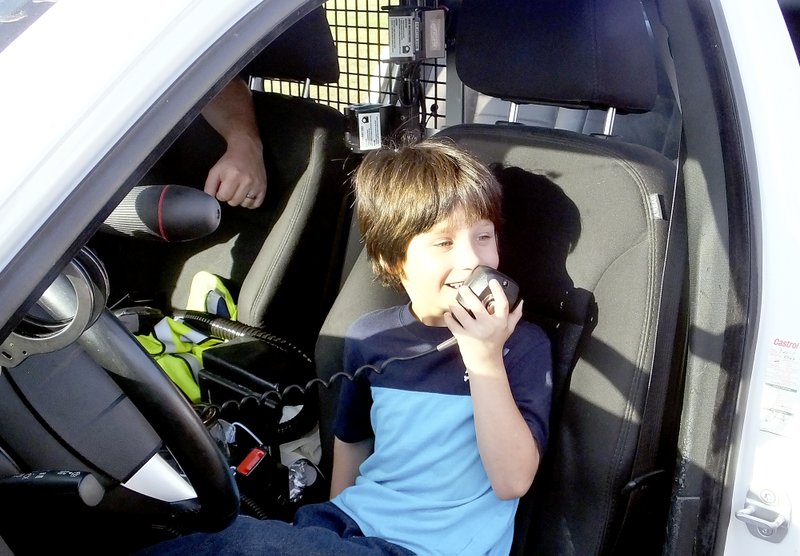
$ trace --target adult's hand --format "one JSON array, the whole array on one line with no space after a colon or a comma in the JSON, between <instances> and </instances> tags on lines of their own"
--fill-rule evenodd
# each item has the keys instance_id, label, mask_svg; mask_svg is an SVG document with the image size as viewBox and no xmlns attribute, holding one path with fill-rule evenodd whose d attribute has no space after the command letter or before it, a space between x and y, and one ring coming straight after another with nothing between
<instances>
[{"instance_id":1,"label":"adult's hand","mask_svg":"<svg viewBox=\"0 0 800 556\"><path fill-rule=\"evenodd\" d=\"M232 206L242 206L248 208L257 208L263 203L267 189L266 173L263 161L261 142L256 143L247 137L228 139L226 151L209 172L204 188L205 192Z\"/></svg>"},{"instance_id":2,"label":"adult's hand","mask_svg":"<svg viewBox=\"0 0 800 556\"><path fill-rule=\"evenodd\" d=\"M264 202L267 186L266 172L263 160L263 149L257 124L250 91L242 80L237 78L232 81L207 105L202 114L214 129L225 139L227 146L226 151L209 172L204 188L205 192L232 206L242 206L248 208L257 208Z\"/></svg>"}]
</instances>

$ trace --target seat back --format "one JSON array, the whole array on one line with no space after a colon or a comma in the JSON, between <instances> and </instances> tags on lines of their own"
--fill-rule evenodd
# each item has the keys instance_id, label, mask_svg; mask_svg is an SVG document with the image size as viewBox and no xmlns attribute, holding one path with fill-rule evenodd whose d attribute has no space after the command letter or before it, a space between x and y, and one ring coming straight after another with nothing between
<instances>
[{"instance_id":1,"label":"seat back","mask_svg":"<svg viewBox=\"0 0 800 556\"><path fill-rule=\"evenodd\" d=\"M656 446L671 434L666 397L679 395L673 387L684 348L676 341L686 264L686 220L676 163L657 151L608 136L589 136L567 131L501 124L493 125L456 125L442 132L490 164L499 164L509 224L501 255L501 268L524 283L529 319L549 321L557 362L551 429L552 438L533 488L518 510L514 552L521 554L597 554L636 548L644 553L659 546L661 532L648 527L648 517L667 508L674 448L657 451ZM488 0L463 2L456 34L456 69L466 85L485 94L521 103L544 103L567 107L581 106L626 114L643 113L655 107L659 83L658 62L641 3L635 0L548 2L509 2L500 11ZM558 313L573 303L567 322L581 328L581 339L563 338L564 318ZM499 45L490 58L479 45Z\"/></svg>"},{"instance_id":2,"label":"seat back","mask_svg":"<svg viewBox=\"0 0 800 556\"><path fill-rule=\"evenodd\" d=\"M129 242L124 248L128 259L117 273L111 260L109 266L117 290L175 308L185 308L193 276L202 270L218 275L228 284L237 299L240 321L286 338L311 353L321 322L338 289L343 255L340 238L349 223L345 162L349 153L344 141L345 127L344 116L337 110L309 99L253 90L253 101L262 141L268 191L263 206L252 210L222 204L221 222L214 234L191 242L167 243ZM322 84L339 80L338 56L323 8L319 7L292 26L264 49L245 69L243 74L266 78L278 78ZM197 118L156 164L146 178L151 183L179 183L202 188L209 169L225 151L224 141L201 116ZM143 283L151 289L137 292ZM289 313L303 318L285 318ZM130 260L142 262L131 266Z\"/></svg>"},{"instance_id":3,"label":"seat back","mask_svg":"<svg viewBox=\"0 0 800 556\"><path fill-rule=\"evenodd\" d=\"M531 491L522 499L517 515L513 554L591 554L619 552L635 547L643 554L659 547L660 532L648 528L648 517L667 506L674 448L660 442L674 431L662 426L677 403L676 378L683 351L679 331L686 261L686 226L681 185L676 179L676 163L650 148L607 137L504 123L454 125L437 134L465 147L494 168L504 189L504 226L500 236L501 269L519 282L527 319L541 324L550 334L554 351L554 394L550 442ZM616 0L597 6L590 0L549 2L505 1L501 10L490 0L464 0L457 14L455 58L458 74L465 84L483 93L518 102L540 102L564 106L613 107L623 113L643 112L653 107L658 83L654 53L639 0ZM372 304L396 301L391 294L372 292L364 259L358 262L329 315L317 345L317 360L323 377L342 363L332 355L348 323ZM331 417L335 393L323 391L323 419ZM330 441L330 430L322 424L323 446Z\"/></svg>"},{"instance_id":4,"label":"seat back","mask_svg":"<svg viewBox=\"0 0 800 556\"><path fill-rule=\"evenodd\" d=\"M554 402L551 417L551 440L533 489L518 513L517 538L520 554L594 554L610 548L621 525L627 498L624 487L631 481L643 414L655 372L666 378L673 371L672 349L662 350L660 341L672 346L683 275L666 267L668 240L680 242L678 237L669 238L671 224L680 226L684 218L673 210L674 165L656 153L637 146L604 142L566 132L520 128L486 129L481 126L457 126L442 132L488 162L503 162L498 174L503 184L506 224L501 241L501 269L519 282L528 320L537 322L549 331L554 348Z\"/></svg>"}]
</instances>

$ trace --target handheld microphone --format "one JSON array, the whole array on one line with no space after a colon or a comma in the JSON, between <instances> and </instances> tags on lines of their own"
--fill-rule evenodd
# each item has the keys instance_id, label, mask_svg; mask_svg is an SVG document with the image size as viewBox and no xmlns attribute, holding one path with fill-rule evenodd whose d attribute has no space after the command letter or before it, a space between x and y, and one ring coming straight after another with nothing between
<instances>
[{"instance_id":1,"label":"handheld microphone","mask_svg":"<svg viewBox=\"0 0 800 556\"><path fill-rule=\"evenodd\" d=\"M519 303L519 286L510 278L499 271L490 267L481 265L475 268L468 278L465 280L464 285L468 286L486 308L493 313L494 297L489 286L489 280L496 279L503 288L507 297L510 311L513 311ZM452 337L436 346L436 351L443 351L455 345L457 341L455 337ZM455 298L459 304L466 309L465 302L460 294ZM474 317L471 311L467 308L467 312Z\"/></svg>"}]
</instances>

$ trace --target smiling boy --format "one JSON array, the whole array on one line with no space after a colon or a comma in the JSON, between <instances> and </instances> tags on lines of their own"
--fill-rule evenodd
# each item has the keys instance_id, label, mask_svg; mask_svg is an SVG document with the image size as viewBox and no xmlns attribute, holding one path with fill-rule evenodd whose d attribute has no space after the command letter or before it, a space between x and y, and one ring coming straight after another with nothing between
<instances>
[{"instance_id":1,"label":"smiling boy","mask_svg":"<svg viewBox=\"0 0 800 556\"><path fill-rule=\"evenodd\" d=\"M386 285L404 288L411 301L408 305L373 312L359 319L350 329L345 344L345 369L351 372L365 364L378 366L390 357L401 358L378 373L366 373L357 381L343 384L337 419L331 501L357 522L364 535L382 538L421 554L508 554L513 536L513 522L518 500L531 486L547 436L551 391L551 357L549 340L540 328L521 320L522 302L511 312L502 287L494 279L489 285L496 301L491 314L463 282L478 264L498 268L498 229L501 219L501 187L486 167L450 142L426 141L410 146L373 152L365 158L355 176L356 204L365 246L377 278ZM440 351L434 348L454 335L458 347ZM456 302L457 293L464 299L465 307Z\"/></svg>"},{"instance_id":2,"label":"smiling boy","mask_svg":"<svg viewBox=\"0 0 800 556\"><path fill-rule=\"evenodd\" d=\"M531 487L547 437L552 390L550 341L539 327L521 320L522 302L511 312L503 288L495 280L489 283L495 302L490 312L463 282L479 264L495 268L500 264L497 240L502 201L500 185L485 166L450 142L426 141L414 145L371 152L365 157L354 178L358 218L375 275L382 284L406 289L411 303L365 314L350 327L345 340L344 369L356 379L343 382L336 424L331 501L300 507L293 524L240 517L221 533L192 535L157 545L147 554L280 554L371 555L448 554L457 555L508 554L512 543L515 512L520 498ZM441 348L454 336L458 347ZM465 301L463 307L455 300L459 293ZM381 372L363 372L366 365Z\"/></svg>"}]
</instances>

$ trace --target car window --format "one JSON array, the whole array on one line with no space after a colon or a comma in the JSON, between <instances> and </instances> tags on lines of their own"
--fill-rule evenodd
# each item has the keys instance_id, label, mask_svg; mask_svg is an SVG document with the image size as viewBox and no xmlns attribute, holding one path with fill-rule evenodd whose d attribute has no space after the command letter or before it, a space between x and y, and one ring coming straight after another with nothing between
<instances>
[{"instance_id":1,"label":"car window","mask_svg":"<svg viewBox=\"0 0 800 556\"><path fill-rule=\"evenodd\" d=\"M779 3L794 47L799 63L800 61L800 0L781 0Z\"/></svg>"},{"instance_id":2,"label":"car window","mask_svg":"<svg viewBox=\"0 0 800 556\"><path fill-rule=\"evenodd\" d=\"M0 52L10 44L48 9L54 4L56 0L41 0L37 1L25 0L5 0L0 2Z\"/></svg>"}]
</instances>

